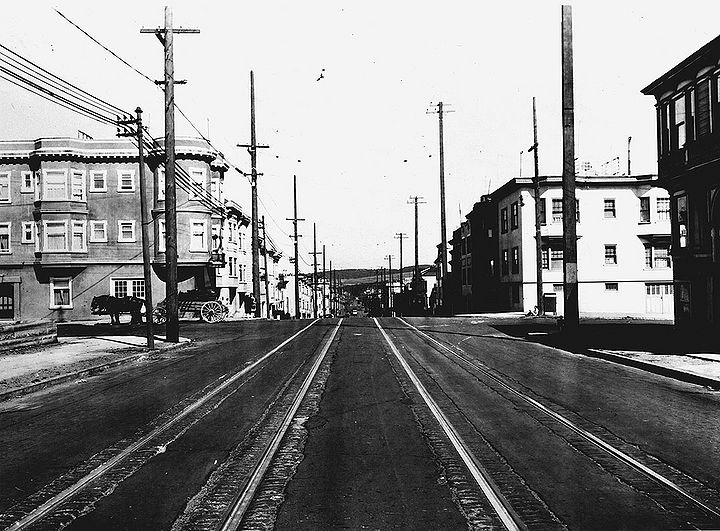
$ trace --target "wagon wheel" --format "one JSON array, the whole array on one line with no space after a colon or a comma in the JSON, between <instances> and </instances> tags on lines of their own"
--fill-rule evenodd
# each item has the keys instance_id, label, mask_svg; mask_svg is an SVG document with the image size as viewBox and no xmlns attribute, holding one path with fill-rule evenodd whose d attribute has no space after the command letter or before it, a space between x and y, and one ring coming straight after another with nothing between
<instances>
[{"instance_id":1,"label":"wagon wheel","mask_svg":"<svg viewBox=\"0 0 720 531\"><path fill-rule=\"evenodd\" d=\"M166 312L165 308L155 308L152 315L153 321L156 324L164 324L166 321Z\"/></svg>"},{"instance_id":2,"label":"wagon wheel","mask_svg":"<svg viewBox=\"0 0 720 531\"><path fill-rule=\"evenodd\" d=\"M223 320L224 316L224 309L223 305L216 301L210 301L203 304L200 311L201 317L203 321L210 323L215 323Z\"/></svg>"}]
</instances>

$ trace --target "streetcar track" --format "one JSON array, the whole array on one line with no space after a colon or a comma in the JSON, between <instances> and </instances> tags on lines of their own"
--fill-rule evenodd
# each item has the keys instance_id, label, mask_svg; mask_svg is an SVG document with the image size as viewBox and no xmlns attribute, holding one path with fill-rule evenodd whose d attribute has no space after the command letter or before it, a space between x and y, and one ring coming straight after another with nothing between
<instances>
[{"instance_id":1,"label":"streetcar track","mask_svg":"<svg viewBox=\"0 0 720 531\"><path fill-rule=\"evenodd\" d=\"M376 325L398 361L410 379L455 449L496 513L502 523L508 531L518 531L526 527L503 494L499 490L489 475L431 396L380 324L377 319L373 318Z\"/></svg>"},{"instance_id":2,"label":"streetcar track","mask_svg":"<svg viewBox=\"0 0 720 531\"><path fill-rule=\"evenodd\" d=\"M467 358L468 354L458 345L449 346L409 323L402 318L398 318L409 330L430 342L439 349L448 353L454 358L489 378L507 392L569 430L594 447L646 477L702 511L715 519L720 519L720 509L712 506L688 491L684 488L633 457L585 429L566 417L523 392L516 389L494 373L493 369L478 361ZM703 483L681 472L680 473L704 487Z\"/></svg>"},{"instance_id":3,"label":"streetcar track","mask_svg":"<svg viewBox=\"0 0 720 531\"><path fill-rule=\"evenodd\" d=\"M230 386L294 340L319 321L315 320L254 361L241 369L228 378L221 378L214 381L224 380L185 407L178 413L172 416L147 433L89 471L79 479L56 494L41 503L11 524L5 531L14 531L27 528L51 514L65 503L71 500L97 480L110 472L125 460L132 459L135 454L149 450L147 446L160 435L168 431L181 421L207 404ZM10 508L5 515L0 515L0 521L14 509ZM190 427L183 428L173 441ZM152 454L157 455L163 448L157 448ZM215 404L211 409L215 408L220 404ZM221 401L226 400L226 395ZM235 393L236 389L229 394Z\"/></svg>"}]
</instances>

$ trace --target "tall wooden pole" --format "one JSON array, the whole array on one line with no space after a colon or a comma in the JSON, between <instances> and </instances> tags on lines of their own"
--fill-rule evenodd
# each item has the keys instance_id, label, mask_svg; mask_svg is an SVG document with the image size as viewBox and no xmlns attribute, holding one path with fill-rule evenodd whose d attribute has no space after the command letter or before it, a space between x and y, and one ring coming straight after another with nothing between
<instances>
[{"instance_id":1,"label":"tall wooden pole","mask_svg":"<svg viewBox=\"0 0 720 531\"><path fill-rule=\"evenodd\" d=\"M563 152L563 227L564 249L563 257L564 269L564 319L565 327L570 330L576 329L579 324L577 253L576 220L575 167L574 138L574 92L572 25L572 10L570 5L562 5L562 90Z\"/></svg>"},{"instance_id":2,"label":"tall wooden pole","mask_svg":"<svg viewBox=\"0 0 720 531\"><path fill-rule=\"evenodd\" d=\"M323 270L322 275L323 283L322 296L322 300L323 316L324 318L327 312L326 303L326 261L325 252L326 254L325 244L323 244L322 249L322 254L323 258L322 265Z\"/></svg>"},{"instance_id":3,"label":"tall wooden pole","mask_svg":"<svg viewBox=\"0 0 720 531\"><path fill-rule=\"evenodd\" d=\"M440 295L444 308L445 304L445 283L447 279L447 240L445 200L444 153L443 128L443 103L439 102L438 106L439 128L439 155L440 179L441 224L441 278Z\"/></svg>"},{"instance_id":4,"label":"tall wooden pole","mask_svg":"<svg viewBox=\"0 0 720 531\"><path fill-rule=\"evenodd\" d=\"M536 289L537 307L539 315L544 315L543 286L542 253L542 240L541 236L542 214L540 204L540 189L539 166L538 142L536 105L536 100L533 96L533 144L532 149L534 157L534 192L535 214L536 273Z\"/></svg>"},{"instance_id":5,"label":"tall wooden pole","mask_svg":"<svg viewBox=\"0 0 720 531\"><path fill-rule=\"evenodd\" d=\"M388 280L389 278L388 287L388 308L390 312L391 317L393 313L392 307L393 309L393 289L392 284L393 286L392 263L392 255L387 255L389 265L388 268Z\"/></svg>"},{"instance_id":6,"label":"tall wooden pole","mask_svg":"<svg viewBox=\"0 0 720 531\"><path fill-rule=\"evenodd\" d=\"M403 239L408 236L404 233L400 232L395 235L396 239L399 239L399 275L400 289L402 293L403 287Z\"/></svg>"},{"instance_id":7,"label":"tall wooden pole","mask_svg":"<svg viewBox=\"0 0 720 531\"><path fill-rule=\"evenodd\" d=\"M317 293L317 251L316 228L316 223L313 223L313 289L313 317L317 319L318 308Z\"/></svg>"},{"instance_id":8,"label":"tall wooden pole","mask_svg":"<svg viewBox=\"0 0 720 531\"><path fill-rule=\"evenodd\" d=\"M300 303L299 280L299 270L298 229L297 194L297 180L295 174L293 178L294 216L293 220L294 226L294 234L295 274L295 291L296 295L295 302L295 315L298 320L300 317Z\"/></svg>"},{"instance_id":9,"label":"tall wooden pole","mask_svg":"<svg viewBox=\"0 0 720 531\"><path fill-rule=\"evenodd\" d=\"M251 70L250 75L251 122L251 142L249 150L251 161L251 210L252 225L251 229L252 267L253 294L256 302L255 317L261 317L260 290L259 240L258 215L257 170L257 160L255 116L254 74Z\"/></svg>"},{"instance_id":10,"label":"tall wooden pole","mask_svg":"<svg viewBox=\"0 0 720 531\"><path fill-rule=\"evenodd\" d=\"M263 239L262 237L263 244L264 258L265 280L264 285L265 283L266 311L266 318L271 319L270 297L269 282L268 255L266 232L265 219L262 215L261 222L263 233ZM258 300L258 306L260 301Z\"/></svg>"},{"instance_id":11,"label":"tall wooden pole","mask_svg":"<svg viewBox=\"0 0 720 531\"><path fill-rule=\"evenodd\" d=\"M329 262L329 288L330 308L330 312L333 317L335 316L334 309L334 297L333 274L333 270L332 259Z\"/></svg>"},{"instance_id":12,"label":"tall wooden pole","mask_svg":"<svg viewBox=\"0 0 720 531\"><path fill-rule=\"evenodd\" d=\"M152 293L152 274L150 260L150 237L149 233L151 220L149 212L143 142L142 110L139 106L136 110L137 122L137 139L139 150L139 178L141 213L141 229L143 260L143 269L145 289L145 310L147 345L148 349L154 349L153 311L154 307Z\"/></svg>"}]
</instances>

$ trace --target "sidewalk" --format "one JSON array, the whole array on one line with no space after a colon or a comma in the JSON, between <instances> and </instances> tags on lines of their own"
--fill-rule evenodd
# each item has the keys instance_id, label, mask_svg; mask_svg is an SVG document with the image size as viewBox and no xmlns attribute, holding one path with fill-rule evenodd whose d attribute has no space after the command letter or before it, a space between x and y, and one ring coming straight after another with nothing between
<instances>
[{"instance_id":1,"label":"sidewalk","mask_svg":"<svg viewBox=\"0 0 720 531\"><path fill-rule=\"evenodd\" d=\"M720 389L720 345L718 337L681 334L668 322L632 320L611 320L589 319L581 321L579 332L572 336L560 332L556 320L548 317L527 317L511 320L504 316L497 320L485 315L484 322L506 334L549 346L637 368L683 381Z\"/></svg>"},{"instance_id":2,"label":"sidewalk","mask_svg":"<svg viewBox=\"0 0 720 531\"><path fill-rule=\"evenodd\" d=\"M80 378L99 371L189 343L189 339L181 338L180 343L169 343L164 341L164 336L155 336L155 351L151 353L146 347L146 337L142 335L122 335L106 335L108 327L98 327L97 335L77 335L63 338L69 331L60 329L58 335L58 343L0 353L0 401L31 392L76 378ZM114 334L121 333L121 330L113 330Z\"/></svg>"}]
</instances>

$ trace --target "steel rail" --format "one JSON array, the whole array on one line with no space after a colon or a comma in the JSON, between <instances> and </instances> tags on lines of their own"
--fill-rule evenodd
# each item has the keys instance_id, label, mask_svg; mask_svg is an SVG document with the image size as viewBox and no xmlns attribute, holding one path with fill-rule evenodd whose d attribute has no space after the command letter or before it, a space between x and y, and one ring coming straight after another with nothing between
<instances>
[{"instance_id":1,"label":"steel rail","mask_svg":"<svg viewBox=\"0 0 720 531\"><path fill-rule=\"evenodd\" d=\"M329 349L333 342L342 323L342 317L324 344L321 352L317 357L277 431L265 449L251 476L242 492L231 508L220 530L224 531L233 531L240 528L244 516L265 474L287 431L315 377Z\"/></svg>"},{"instance_id":2,"label":"steel rail","mask_svg":"<svg viewBox=\"0 0 720 531\"><path fill-rule=\"evenodd\" d=\"M720 518L720 511L704 502L691 494L674 482L666 478L622 451L577 425L562 415L552 410L533 398L517 390L492 373L490 367L480 362L462 356L440 341L414 326L401 318L396 318L419 335L427 339L471 367L481 372L499 384L509 392L525 401L604 451L658 483L673 491L715 517ZM466 356L467 352L458 346L452 346Z\"/></svg>"},{"instance_id":3,"label":"steel rail","mask_svg":"<svg viewBox=\"0 0 720 531\"><path fill-rule=\"evenodd\" d=\"M497 514L502 523L508 531L517 531L527 529L525 526L479 462L475 457L411 368L399 352L397 348L376 318L372 318L397 359L456 450Z\"/></svg>"},{"instance_id":4,"label":"steel rail","mask_svg":"<svg viewBox=\"0 0 720 531\"><path fill-rule=\"evenodd\" d=\"M134 452L141 448L157 436L188 415L274 354L311 327L320 320L314 320L308 325L285 340L277 346L246 367L237 372L163 424L154 429L148 434L125 448L121 452L97 467L75 483L43 503L9 527L4 531L15 531L23 529L37 522L60 505L74 496L92 482L106 473Z\"/></svg>"}]
</instances>

